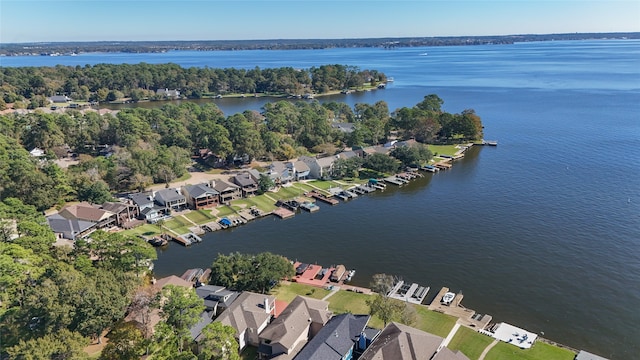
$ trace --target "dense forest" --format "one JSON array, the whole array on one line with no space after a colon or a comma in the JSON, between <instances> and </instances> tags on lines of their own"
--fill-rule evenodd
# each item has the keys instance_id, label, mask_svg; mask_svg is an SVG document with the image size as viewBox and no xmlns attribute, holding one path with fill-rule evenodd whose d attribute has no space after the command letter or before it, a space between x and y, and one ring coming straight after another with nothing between
<instances>
[{"instance_id":1,"label":"dense forest","mask_svg":"<svg viewBox=\"0 0 640 360\"><path fill-rule=\"evenodd\" d=\"M346 147L374 145L386 142L392 133L399 139L415 139L422 143L460 142L482 138L481 118L471 109L455 115L441 110L443 99L430 94L414 107L397 109L392 116L384 100L373 104L356 104L353 109L344 103L294 102L283 100L265 105L262 114L252 110L226 117L214 103L201 106L192 103L165 106L159 109L134 108L103 115L90 111L67 110L63 113L47 113L36 111L25 114L0 115L0 199L15 197L42 210L72 199L100 203L110 198L112 192L141 190L154 183L167 183L184 174L192 156L197 154L199 149L207 149L225 164L232 164L239 159L286 160L302 155L334 154ZM70 152L78 154L79 163L63 171L50 160L66 155ZM32 157L28 151L34 148L46 150L46 159ZM353 124L353 132L345 132L333 126L339 123Z\"/></svg>"},{"instance_id":2,"label":"dense forest","mask_svg":"<svg viewBox=\"0 0 640 360\"><path fill-rule=\"evenodd\" d=\"M7 67L0 68L0 111L8 103L26 100L32 108L48 105L47 97L55 95L64 95L74 100L103 102L126 98L136 101L143 99L164 99L165 95L157 94L157 89L178 89L182 97L195 98L228 94L244 94L293 95L316 94L361 87L365 84L373 86L386 81L386 75L375 70L361 70L356 67L341 65L324 65L306 70L288 67L261 69L257 67L249 70L232 68L222 69L192 67L184 68L174 64L100 64L92 66L20 67L15 68Z\"/></svg>"},{"instance_id":3,"label":"dense forest","mask_svg":"<svg viewBox=\"0 0 640 360\"><path fill-rule=\"evenodd\" d=\"M390 38L332 39L294 39L260 40L222 40L200 41L145 41L79 42L0 44L0 54L9 55L34 55L58 53L106 52L145 53L163 52L175 50L198 50L202 51L223 50L281 50L338 48L353 47L383 47L387 48L404 47L476 45L491 44L511 44L517 42L563 40L571 40L640 38L640 33L570 33L566 34L534 34L483 36L418 37Z\"/></svg>"}]
</instances>

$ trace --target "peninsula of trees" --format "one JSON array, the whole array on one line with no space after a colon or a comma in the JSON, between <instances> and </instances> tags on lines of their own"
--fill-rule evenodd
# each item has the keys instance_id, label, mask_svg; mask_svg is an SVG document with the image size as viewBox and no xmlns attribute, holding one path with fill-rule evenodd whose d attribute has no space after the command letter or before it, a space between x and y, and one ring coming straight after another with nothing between
<instances>
[{"instance_id":1,"label":"peninsula of trees","mask_svg":"<svg viewBox=\"0 0 640 360\"><path fill-rule=\"evenodd\" d=\"M63 113L46 113L38 110L24 114L13 113L0 116L0 200L13 197L42 210L67 201L77 200L101 203L110 199L112 192L142 190L154 183L168 183L184 174L191 159L201 149L208 149L222 166L252 159L287 160L303 155L332 155L347 147L381 144L393 138L414 139L421 143L447 143L482 139L482 124L479 116L471 109L455 115L441 110L442 100L436 95L429 95L413 107L399 109L391 114L384 100L373 104L356 104L353 109L344 103L294 102L283 100L266 104L262 114L252 110L226 117L214 103L201 106L191 103L176 105L168 104L159 109L138 108L122 110L115 114L100 115L93 111L82 112L71 109ZM396 152L393 159L386 155L372 156L368 167L383 172L397 171L397 160L409 165L415 160L428 158L428 154L418 148L417 153ZM78 154L79 163L63 170L51 161L70 152ZM28 152L36 148L45 150L45 157L35 157ZM340 124L349 124L350 132L341 131Z\"/></svg>"},{"instance_id":2,"label":"peninsula of trees","mask_svg":"<svg viewBox=\"0 0 640 360\"><path fill-rule=\"evenodd\" d=\"M73 100L103 102L125 98L135 102L143 99L158 100L167 98L166 94L156 90L161 89L178 89L179 93L169 97L194 98L210 97L228 94L262 94L274 96L299 96L307 94L321 94L333 91L362 88L364 84L374 87L387 81L385 74L376 70L361 70L354 66L338 65L324 65L307 69L295 69L291 67L261 69L257 67L249 70L230 68L222 69L218 68L198 67L184 68L175 64L104 64L81 66L32 67L0 68L1 84L0 111L9 103L15 103L14 108L22 102L28 107L34 108L48 105L48 97L56 95L65 96Z\"/></svg>"}]
</instances>

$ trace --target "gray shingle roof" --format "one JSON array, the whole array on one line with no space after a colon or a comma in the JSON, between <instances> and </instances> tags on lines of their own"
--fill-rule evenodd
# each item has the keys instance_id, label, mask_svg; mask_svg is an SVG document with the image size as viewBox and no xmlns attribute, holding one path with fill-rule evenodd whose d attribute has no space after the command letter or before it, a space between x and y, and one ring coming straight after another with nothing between
<instances>
[{"instance_id":1,"label":"gray shingle roof","mask_svg":"<svg viewBox=\"0 0 640 360\"><path fill-rule=\"evenodd\" d=\"M232 326L236 331L236 335L243 333L246 329L250 328L256 331L271 318L271 311L266 310L264 304L266 298L269 303L269 306L273 308L275 299L273 296L244 291L238 297L216 320L226 325Z\"/></svg>"},{"instance_id":2,"label":"gray shingle roof","mask_svg":"<svg viewBox=\"0 0 640 360\"><path fill-rule=\"evenodd\" d=\"M76 235L85 231L96 225L97 224L93 222L75 219L67 219L58 214L56 214L51 216L47 217L47 221L54 233L62 233L64 238L74 240Z\"/></svg>"},{"instance_id":3,"label":"gray shingle roof","mask_svg":"<svg viewBox=\"0 0 640 360\"><path fill-rule=\"evenodd\" d=\"M181 194L176 191L178 190L172 189L164 189L157 191L155 195L155 199L162 204L166 204L170 202L175 201L183 200L186 198Z\"/></svg>"},{"instance_id":4,"label":"gray shingle roof","mask_svg":"<svg viewBox=\"0 0 640 360\"><path fill-rule=\"evenodd\" d=\"M348 354L350 350L370 319L369 315L340 314L331 318L312 340L308 342L304 348L300 351L294 359L299 360L309 359L320 360L338 360L342 359L344 355Z\"/></svg>"},{"instance_id":5,"label":"gray shingle roof","mask_svg":"<svg viewBox=\"0 0 640 360\"><path fill-rule=\"evenodd\" d=\"M442 342L443 338L402 324L392 322L386 326L378 336L364 352L359 360L425 360L430 359L435 353Z\"/></svg>"},{"instance_id":6,"label":"gray shingle roof","mask_svg":"<svg viewBox=\"0 0 640 360\"><path fill-rule=\"evenodd\" d=\"M201 183L202 184L190 185L185 186L185 189L188 194L193 198L199 198L203 196L209 195L213 195L214 196L219 194L219 192L205 184Z\"/></svg>"}]
</instances>

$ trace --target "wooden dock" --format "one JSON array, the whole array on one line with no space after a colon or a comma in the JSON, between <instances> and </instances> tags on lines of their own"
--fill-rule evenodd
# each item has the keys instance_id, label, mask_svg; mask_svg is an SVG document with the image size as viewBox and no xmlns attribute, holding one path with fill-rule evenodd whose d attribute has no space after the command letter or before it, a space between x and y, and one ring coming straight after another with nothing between
<instances>
[{"instance_id":1,"label":"wooden dock","mask_svg":"<svg viewBox=\"0 0 640 360\"><path fill-rule=\"evenodd\" d=\"M327 203L331 205L336 205L340 202L338 200L331 198L314 190L307 193L305 195L323 202Z\"/></svg>"},{"instance_id":2,"label":"wooden dock","mask_svg":"<svg viewBox=\"0 0 640 360\"><path fill-rule=\"evenodd\" d=\"M295 216L295 213L292 211L288 209L281 207L280 207L272 212L272 214L282 219L286 219Z\"/></svg>"}]
</instances>

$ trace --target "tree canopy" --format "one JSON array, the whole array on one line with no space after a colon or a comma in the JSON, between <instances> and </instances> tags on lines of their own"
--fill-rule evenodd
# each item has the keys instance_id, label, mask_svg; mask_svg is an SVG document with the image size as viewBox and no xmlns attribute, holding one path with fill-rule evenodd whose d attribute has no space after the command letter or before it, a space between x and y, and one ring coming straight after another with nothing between
<instances>
[{"instance_id":1,"label":"tree canopy","mask_svg":"<svg viewBox=\"0 0 640 360\"><path fill-rule=\"evenodd\" d=\"M293 264L284 257L267 252L260 253L255 255L249 254L242 254L236 252L228 255L220 254L212 264L212 277L210 281L211 284L224 286L239 291L251 291L265 293L275 285L283 278L292 277L294 274Z\"/></svg>"}]
</instances>

